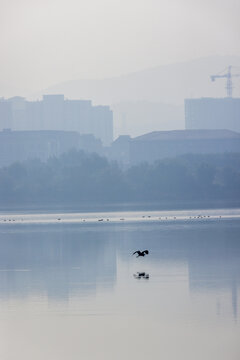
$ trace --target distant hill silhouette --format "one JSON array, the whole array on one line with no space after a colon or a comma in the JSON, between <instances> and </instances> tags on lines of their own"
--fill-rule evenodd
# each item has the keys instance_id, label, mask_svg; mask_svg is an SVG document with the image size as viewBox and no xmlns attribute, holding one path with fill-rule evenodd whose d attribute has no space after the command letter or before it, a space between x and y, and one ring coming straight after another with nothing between
<instances>
[{"instance_id":1,"label":"distant hill silhouette","mask_svg":"<svg viewBox=\"0 0 240 360\"><path fill-rule=\"evenodd\" d=\"M226 66L231 65L240 66L240 57L234 56L213 56L202 58L191 61L172 64L144 70L113 78L98 80L74 80L54 85L44 90L43 93L64 93L66 97L75 98L92 99L95 104L111 104L128 101L139 101L144 100L152 102L161 102L173 104L182 104L185 97L221 97L225 96L225 79L220 79L215 82L211 82L209 76L223 70ZM235 96L240 96L240 79L236 78L234 82L235 90Z\"/></svg>"},{"instance_id":2,"label":"distant hill silhouette","mask_svg":"<svg viewBox=\"0 0 240 360\"><path fill-rule=\"evenodd\" d=\"M218 79L212 83L209 76L219 72L229 65L238 66L240 74L240 57L234 56L211 56L190 61L166 65L140 71L113 78L98 80L74 80L54 85L40 92L49 94L58 93L63 93L67 98L91 99L94 104L104 104L111 105L115 111L114 117L115 123L115 135L122 134L129 134L136 136L154 130L165 130L183 127L184 113L183 106L184 98L199 97L226 97L225 83L225 79ZM240 78L234 78L234 97L240 97ZM170 104L175 105L172 109ZM138 129L135 127L138 123Z\"/></svg>"}]
</instances>

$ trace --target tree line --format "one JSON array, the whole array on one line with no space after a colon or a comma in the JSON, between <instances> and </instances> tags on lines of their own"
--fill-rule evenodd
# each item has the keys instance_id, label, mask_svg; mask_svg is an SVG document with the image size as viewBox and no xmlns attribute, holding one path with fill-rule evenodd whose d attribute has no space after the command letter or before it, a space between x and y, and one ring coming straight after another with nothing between
<instances>
[{"instance_id":1,"label":"tree line","mask_svg":"<svg viewBox=\"0 0 240 360\"><path fill-rule=\"evenodd\" d=\"M228 154L200 155L192 154L157 161L153 164L143 163L123 169L115 162L109 162L105 157L73 150L62 155L58 158L50 158L46 163L37 159L11 165L0 169L0 203L26 204L31 203L41 204L56 203L77 203L81 202L100 203L148 202L174 201L231 200L240 199L240 154L226 153Z\"/></svg>"}]
</instances>

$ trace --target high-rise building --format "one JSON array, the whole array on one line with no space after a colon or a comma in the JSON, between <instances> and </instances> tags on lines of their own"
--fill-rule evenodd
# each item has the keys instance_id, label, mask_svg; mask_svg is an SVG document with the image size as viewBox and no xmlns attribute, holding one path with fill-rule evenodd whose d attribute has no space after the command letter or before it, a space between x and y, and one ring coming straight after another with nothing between
<instances>
[{"instance_id":1,"label":"high-rise building","mask_svg":"<svg viewBox=\"0 0 240 360\"><path fill-rule=\"evenodd\" d=\"M0 98L0 130L6 129L26 131L27 130L55 130L76 131L82 134L91 134L102 141L103 145L108 146L113 142L113 116L112 112L108 106L92 106L91 100L68 100L64 99L64 95L43 95L42 101L28 101L21 97L15 97L8 99Z\"/></svg>"},{"instance_id":2,"label":"high-rise building","mask_svg":"<svg viewBox=\"0 0 240 360\"><path fill-rule=\"evenodd\" d=\"M207 98L189 99L185 99L185 129L225 129L240 132L240 98L234 98L229 97L225 98Z\"/></svg>"}]
</instances>

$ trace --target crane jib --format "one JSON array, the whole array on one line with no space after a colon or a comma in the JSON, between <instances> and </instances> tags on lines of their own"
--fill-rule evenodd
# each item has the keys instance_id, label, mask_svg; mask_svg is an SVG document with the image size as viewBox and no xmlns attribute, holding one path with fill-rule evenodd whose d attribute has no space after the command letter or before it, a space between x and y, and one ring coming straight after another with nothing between
<instances>
[{"instance_id":1,"label":"crane jib","mask_svg":"<svg viewBox=\"0 0 240 360\"><path fill-rule=\"evenodd\" d=\"M232 97L233 88L232 79L234 77L240 77L240 74L232 74L232 72L231 72L233 67L232 66L228 66L227 68L227 72L223 74L221 74L221 71L219 74L213 75L210 76L211 80L214 81L218 78L226 78L227 80L226 85L227 95L228 97ZM222 72L226 70L225 68Z\"/></svg>"}]
</instances>

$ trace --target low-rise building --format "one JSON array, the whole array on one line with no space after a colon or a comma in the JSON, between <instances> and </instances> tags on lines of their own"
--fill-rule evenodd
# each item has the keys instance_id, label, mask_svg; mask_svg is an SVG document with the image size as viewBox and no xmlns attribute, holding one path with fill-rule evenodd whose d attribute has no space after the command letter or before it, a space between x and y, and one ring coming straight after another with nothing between
<instances>
[{"instance_id":1,"label":"low-rise building","mask_svg":"<svg viewBox=\"0 0 240 360\"><path fill-rule=\"evenodd\" d=\"M118 141L118 148L122 143L122 149L118 149L118 157L120 160L119 154L123 154L125 150L129 149L129 154L124 156L129 159L129 164L131 165L142 162L149 162L151 163L159 159L174 157L185 154L206 154L215 153L236 152L240 152L240 133L235 132L228 130L174 130L172 131L159 131L153 132L134 138L129 138L127 143Z\"/></svg>"},{"instance_id":2,"label":"low-rise building","mask_svg":"<svg viewBox=\"0 0 240 360\"><path fill-rule=\"evenodd\" d=\"M102 153L102 145L100 140L95 139L93 135L81 135L77 132L71 131L55 131L51 130L33 131L12 131L9 129L5 129L0 132L0 167L9 165L15 162L19 162L31 159L38 159L45 161L51 157L57 157L63 153L73 149L80 150L80 149L91 152L95 152Z\"/></svg>"}]
</instances>

